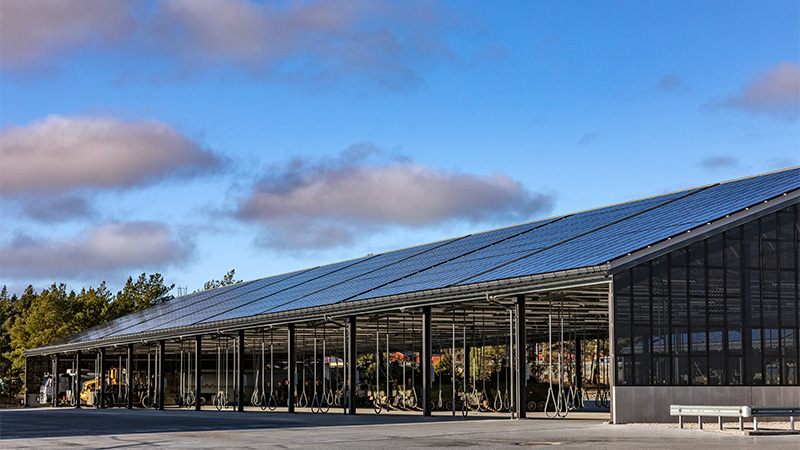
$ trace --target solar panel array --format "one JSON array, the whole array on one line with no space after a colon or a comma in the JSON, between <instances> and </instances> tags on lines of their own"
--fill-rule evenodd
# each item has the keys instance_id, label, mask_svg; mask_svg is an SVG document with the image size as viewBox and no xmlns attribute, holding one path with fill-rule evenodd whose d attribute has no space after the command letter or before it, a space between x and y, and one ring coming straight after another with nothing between
<instances>
[{"instance_id":1,"label":"solar panel array","mask_svg":"<svg viewBox=\"0 0 800 450\"><path fill-rule=\"evenodd\" d=\"M800 168L783 171L640 200L403 249L186 295L70 336L58 343L75 342L213 322L345 302L558 271L601 264L664 239L787 192L800 189Z\"/></svg>"}]
</instances>

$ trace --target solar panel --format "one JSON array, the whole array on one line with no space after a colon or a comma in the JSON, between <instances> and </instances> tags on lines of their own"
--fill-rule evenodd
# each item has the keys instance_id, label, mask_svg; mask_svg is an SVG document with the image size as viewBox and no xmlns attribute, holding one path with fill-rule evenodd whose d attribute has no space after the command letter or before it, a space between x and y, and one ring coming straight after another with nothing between
<instances>
[{"instance_id":1,"label":"solar panel","mask_svg":"<svg viewBox=\"0 0 800 450\"><path fill-rule=\"evenodd\" d=\"M218 313L205 319L204 322L224 320L261 314L281 308L295 301L327 288L341 283L363 274L376 270L419 253L423 253L430 249L446 245L449 241L443 241L417 247L413 247L401 250L371 256L358 261L358 264L353 264L331 272L285 290L264 295L254 301L236 308L218 312Z\"/></svg>"},{"instance_id":2,"label":"solar panel","mask_svg":"<svg viewBox=\"0 0 800 450\"><path fill-rule=\"evenodd\" d=\"M295 280L304 278L312 269L299 271L257 280L251 283L244 289L226 292L220 295L197 302L141 324L134 330L128 330L133 332L150 331L163 328L192 325L213 314L218 309L240 304L257 293L272 289L276 289L284 283L291 283Z\"/></svg>"},{"instance_id":3,"label":"solar panel","mask_svg":"<svg viewBox=\"0 0 800 450\"><path fill-rule=\"evenodd\" d=\"M379 288L391 282L411 276L419 272L465 254L496 243L543 225L546 221L525 224L462 237L458 239L447 241L441 245L420 247L425 250L417 252L397 261L377 268L371 271L360 273L356 276L337 284L325 286L320 290L286 304L276 307L264 312L277 312L292 309L319 306L345 300Z\"/></svg>"},{"instance_id":4,"label":"solar panel","mask_svg":"<svg viewBox=\"0 0 800 450\"><path fill-rule=\"evenodd\" d=\"M446 263L405 278L367 293L357 296L354 300L398 294L422 290L447 287L499 265L590 231L606 224L615 222L686 194L686 191L663 196L645 199L584 212L556 219L530 231L472 253L464 255Z\"/></svg>"},{"instance_id":5,"label":"solar panel","mask_svg":"<svg viewBox=\"0 0 800 450\"><path fill-rule=\"evenodd\" d=\"M69 337L71 342L94 339L99 339L114 335L129 334L129 329L139 324L145 323L172 312L215 297L250 285L252 281L190 294L175 298L169 301L143 309L89 329Z\"/></svg>"},{"instance_id":6,"label":"solar panel","mask_svg":"<svg viewBox=\"0 0 800 450\"><path fill-rule=\"evenodd\" d=\"M596 231L525 259L488 272L478 277L470 279L468 283L508 278L600 264L719 218L794 189L800 188L800 169L781 172L715 185L708 188L694 191L688 196Z\"/></svg>"},{"instance_id":7,"label":"solar panel","mask_svg":"<svg viewBox=\"0 0 800 450\"><path fill-rule=\"evenodd\" d=\"M800 187L800 168L635 201L385 253L186 295L75 334L58 342L75 342L225 320L351 301L550 272L600 264L741 209Z\"/></svg>"}]
</instances>

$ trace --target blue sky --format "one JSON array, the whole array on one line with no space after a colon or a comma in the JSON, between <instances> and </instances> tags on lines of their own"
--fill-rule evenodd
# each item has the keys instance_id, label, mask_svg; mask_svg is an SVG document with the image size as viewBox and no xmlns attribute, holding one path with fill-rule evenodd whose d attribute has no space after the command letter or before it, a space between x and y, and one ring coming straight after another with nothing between
<instances>
[{"instance_id":1,"label":"blue sky","mask_svg":"<svg viewBox=\"0 0 800 450\"><path fill-rule=\"evenodd\" d=\"M105 281L117 290L128 276L156 272L190 292L235 267L239 279L251 279L704 184L800 165L800 8L796 1L606 2L449 2L181 0L116 2L11 0L0 3L0 282L16 292L31 283L38 289L58 280L75 289Z\"/></svg>"}]
</instances>

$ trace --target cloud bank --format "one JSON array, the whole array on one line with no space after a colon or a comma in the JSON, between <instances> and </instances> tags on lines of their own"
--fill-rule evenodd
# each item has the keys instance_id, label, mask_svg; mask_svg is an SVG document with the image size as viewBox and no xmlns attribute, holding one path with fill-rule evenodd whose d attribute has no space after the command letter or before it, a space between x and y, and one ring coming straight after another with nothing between
<instances>
[{"instance_id":1,"label":"cloud bank","mask_svg":"<svg viewBox=\"0 0 800 450\"><path fill-rule=\"evenodd\" d=\"M152 222L111 222L88 228L72 238L51 240L22 235L16 237L2 247L3 262L0 271L4 277L25 279L40 278L56 279L60 277L95 276L102 274L128 273L134 270L158 269L187 262L194 253L194 243L176 236L166 224Z\"/></svg>"},{"instance_id":2,"label":"cloud bank","mask_svg":"<svg viewBox=\"0 0 800 450\"><path fill-rule=\"evenodd\" d=\"M355 237L378 232L393 226L422 227L457 220L477 223L500 220L526 220L552 209L554 201L553 195L530 192L518 182L503 174L485 175L468 174L431 168L407 159L380 160L380 153L371 149L371 144L363 144L343 153L337 158L319 162L303 159L294 160L272 170L256 184L249 195L240 201L234 215L241 220L258 224L264 229L259 241L262 245L280 249L302 249L334 247L352 242Z\"/></svg>"},{"instance_id":3,"label":"cloud bank","mask_svg":"<svg viewBox=\"0 0 800 450\"><path fill-rule=\"evenodd\" d=\"M426 0L402 2L356 0L344 2L324 0L277 2L258 2L246 0L166 0L158 2L125 2L85 0L32 1L3 2L0 27L0 63L6 68L19 71L50 64L81 51L111 50L140 58L143 53L160 57L162 62L184 74L211 67L234 67L258 76L270 74L304 79L329 81L346 77L366 78L391 89L399 89L419 81L415 67L419 64L434 61L453 61L457 59L447 41L449 35L463 28L454 11L446 11Z\"/></svg>"},{"instance_id":4,"label":"cloud bank","mask_svg":"<svg viewBox=\"0 0 800 450\"><path fill-rule=\"evenodd\" d=\"M755 75L747 82L743 86L739 93L711 106L735 109L756 113L767 114L775 117L793 119L800 116L800 65L790 62L781 62L772 67L764 73Z\"/></svg>"},{"instance_id":5,"label":"cloud bank","mask_svg":"<svg viewBox=\"0 0 800 450\"><path fill-rule=\"evenodd\" d=\"M0 65L13 70L27 70L42 65L46 65L63 53L78 49L106 47L115 44L120 44L129 38L135 27L131 6L134 2L101 1L91 0L46 0L26 1L0 1Z\"/></svg>"},{"instance_id":6,"label":"cloud bank","mask_svg":"<svg viewBox=\"0 0 800 450\"><path fill-rule=\"evenodd\" d=\"M217 157L190 140L168 125L157 121L128 122L107 118L73 118L54 115L24 127L13 127L0 132L0 195L10 195L24 193L56 193L85 188L94 189L124 188L151 184L172 176L192 176L200 172L211 170L220 163Z\"/></svg>"}]
</instances>

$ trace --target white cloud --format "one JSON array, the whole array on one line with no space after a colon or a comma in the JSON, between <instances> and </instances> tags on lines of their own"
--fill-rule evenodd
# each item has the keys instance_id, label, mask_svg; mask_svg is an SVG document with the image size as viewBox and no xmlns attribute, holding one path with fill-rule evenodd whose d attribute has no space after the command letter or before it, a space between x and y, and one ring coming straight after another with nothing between
<instances>
[{"instance_id":1,"label":"white cloud","mask_svg":"<svg viewBox=\"0 0 800 450\"><path fill-rule=\"evenodd\" d=\"M194 253L194 244L176 236L166 224L152 222L112 222L86 229L72 238L50 240L21 235L3 245L0 272L4 278L33 279L54 279L87 275L129 273L134 270L161 269L186 262Z\"/></svg>"},{"instance_id":2,"label":"white cloud","mask_svg":"<svg viewBox=\"0 0 800 450\"><path fill-rule=\"evenodd\" d=\"M22 70L45 64L64 53L77 48L98 47L120 42L127 38L134 26L131 7L135 2L100 1L94 0L13 0L0 2L0 62L5 67L17 70Z\"/></svg>"},{"instance_id":3,"label":"white cloud","mask_svg":"<svg viewBox=\"0 0 800 450\"><path fill-rule=\"evenodd\" d=\"M459 220L477 223L501 220L528 220L551 209L554 201L551 195L528 191L518 182L503 174L485 175L468 174L431 168L409 160L397 160L377 163L373 160L381 155L371 150L368 143L344 153L338 158L322 162L295 160L275 170L256 185L250 195L240 202L235 213L238 218L263 225L264 232L259 241L264 245L279 248L316 248L337 246L351 241L356 234L360 236L377 232L392 226L419 227Z\"/></svg>"},{"instance_id":4,"label":"white cloud","mask_svg":"<svg viewBox=\"0 0 800 450\"><path fill-rule=\"evenodd\" d=\"M739 93L711 106L732 108L758 113L763 113L778 117L789 118L796 118L800 113L800 65L790 62L780 62L764 73L755 75L744 85Z\"/></svg>"},{"instance_id":5,"label":"white cloud","mask_svg":"<svg viewBox=\"0 0 800 450\"><path fill-rule=\"evenodd\" d=\"M329 82L349 78L372 82L387 89L401 89L419 82L417 71L420 65L438 61L469 61L473 56L457 57L447 41L455 33L470 30L457 19L457 11L449 10L428 0L418 0L403 2L355 0L345 2L328 0L269 2L246 0L166 0L158 2L126 2L87 0L33 1L3 2L0 41L2 45L2 63L5 68L19 71L57 63L82 51L104 49L140 58L144 55L156 55L168 68L183 76L210 68L235 67L256 76L272 75L292 80ZM480 44L475 50L478 55L486 50Z\"/></svg>"},{"instance_id":6,"label":"white cloud","mask_svg":"<svg viewBox=\"0 0 800 450\"><path fill-rule=\"evenodd\" d=\"M106 189L150 184L171 176L190 176L204 170L209 170L219 164L217 157L203 149L168 125L157 121L129 122L106 118L73 118L58 116L49 116L42 121L23 127L11 127L0 133L0 194L4 195L35 192L62 192L83 188Z\"/></svg>"}]
</instances>

